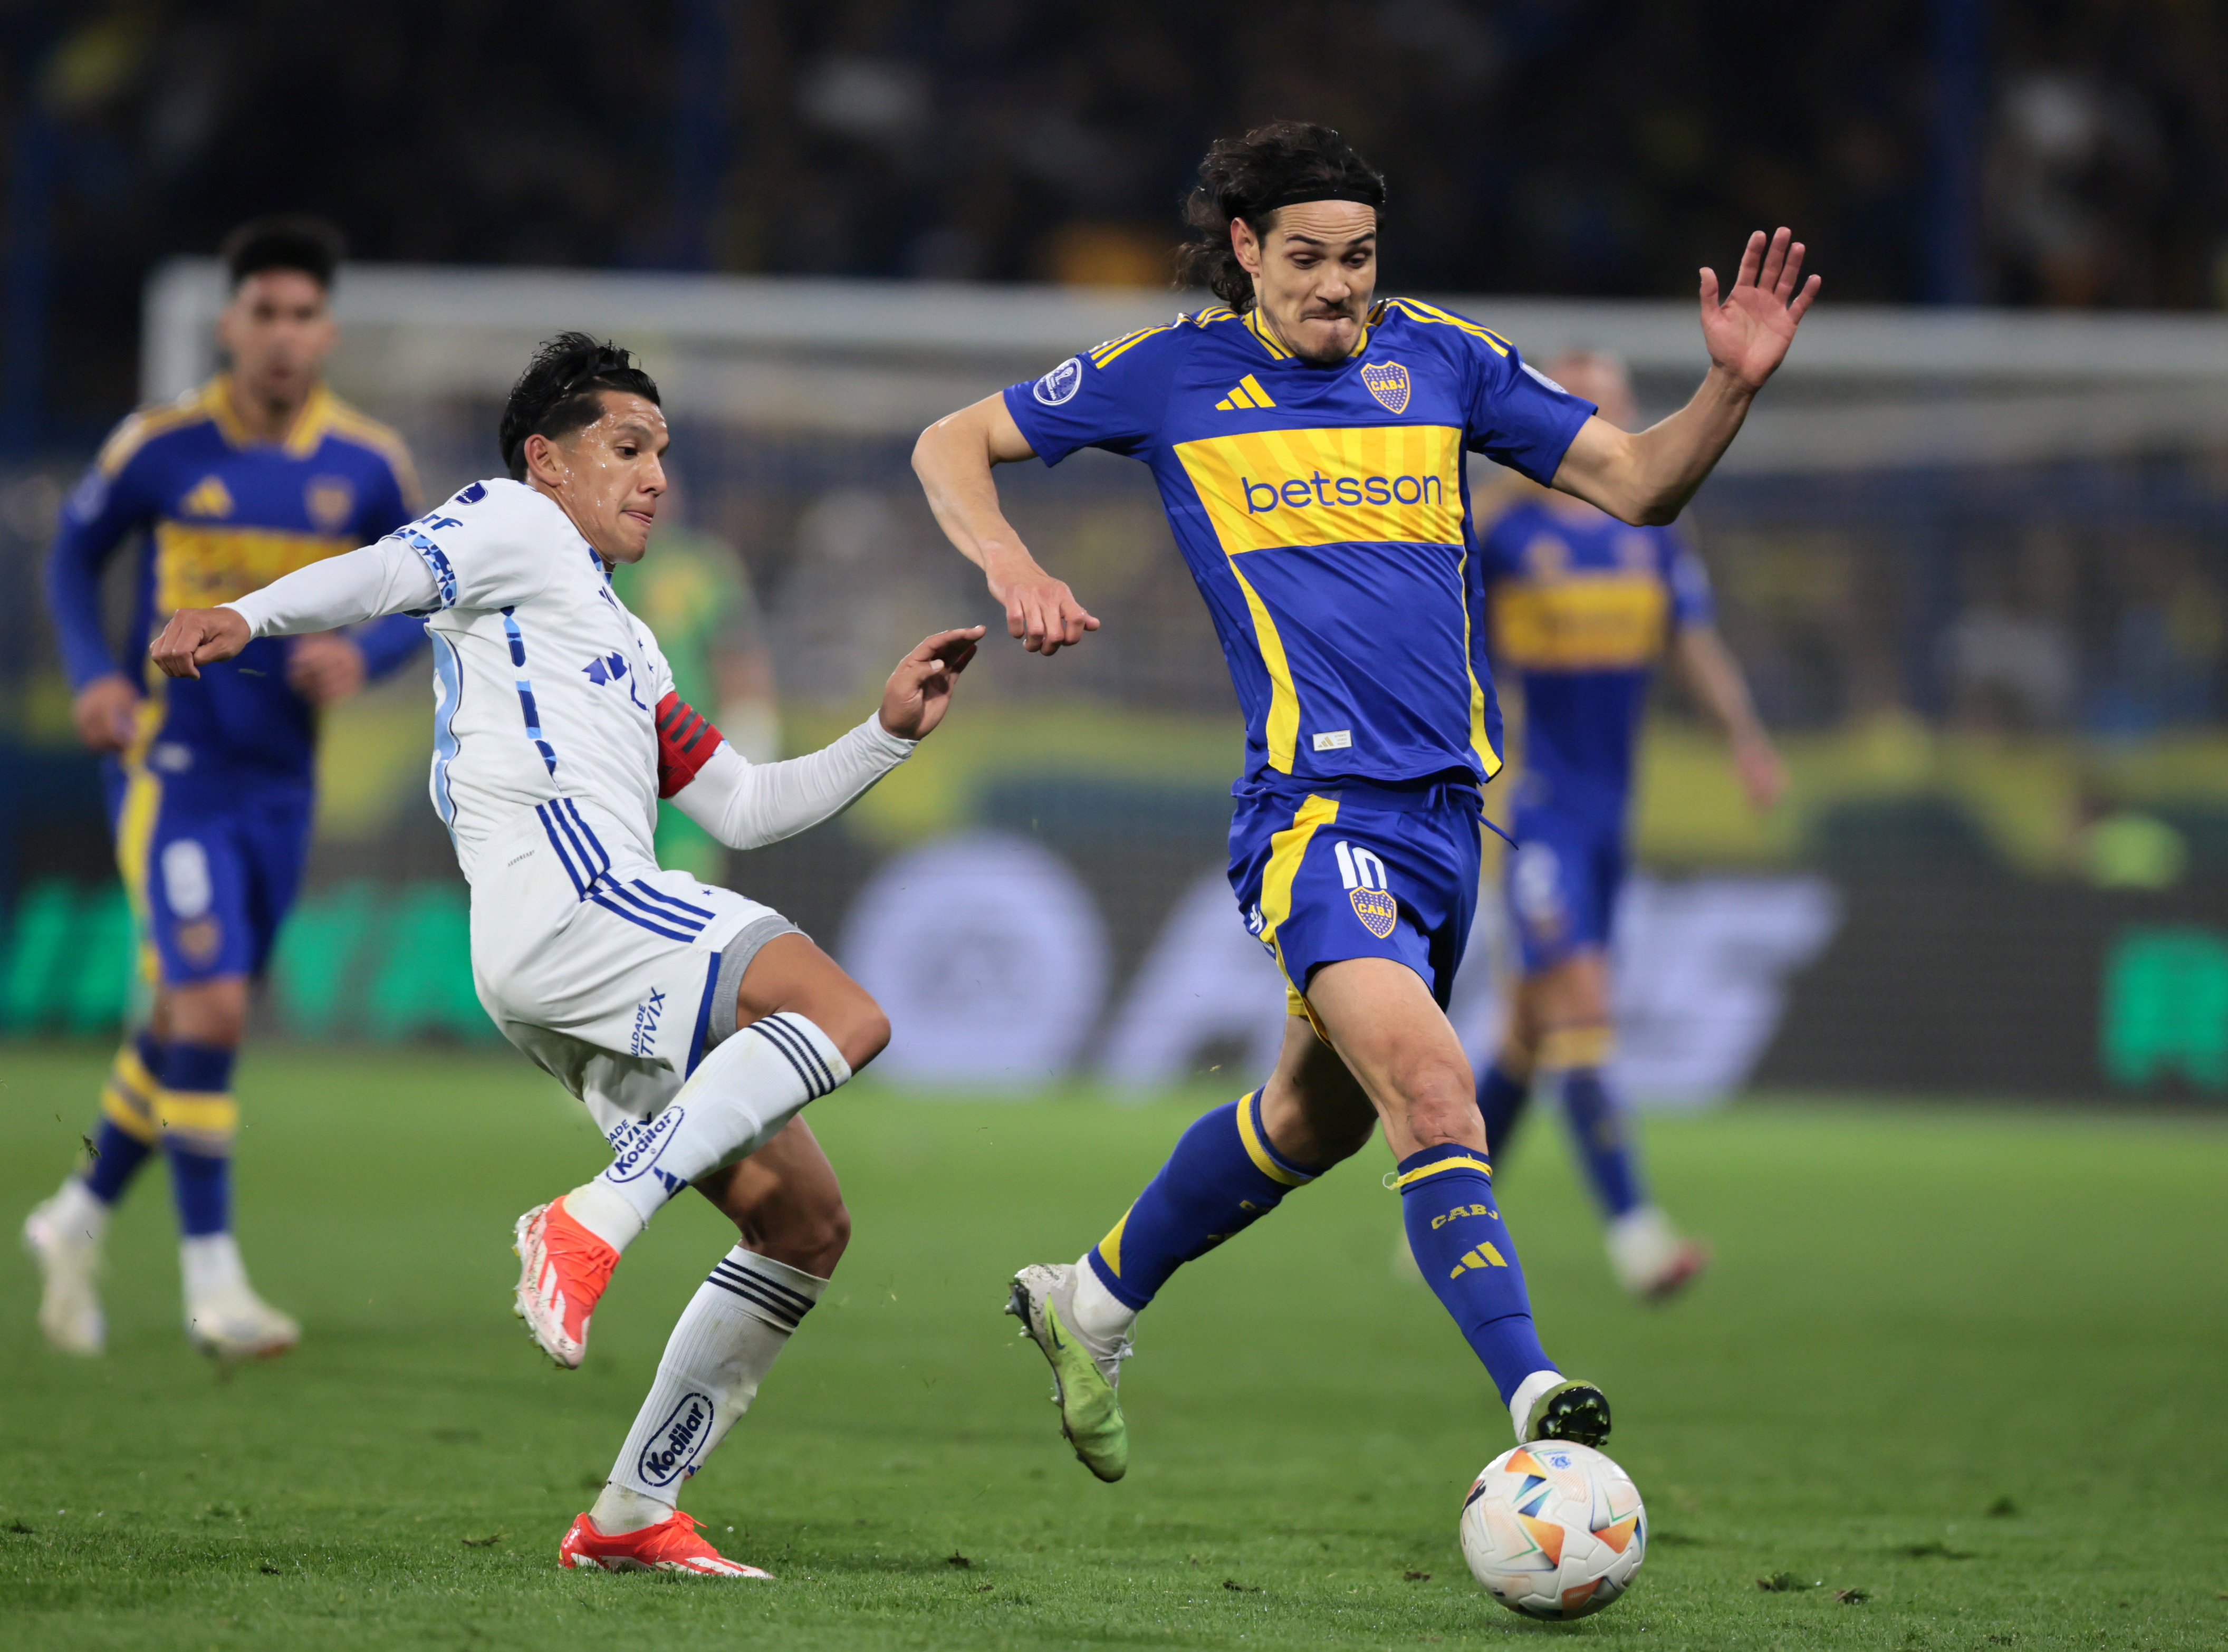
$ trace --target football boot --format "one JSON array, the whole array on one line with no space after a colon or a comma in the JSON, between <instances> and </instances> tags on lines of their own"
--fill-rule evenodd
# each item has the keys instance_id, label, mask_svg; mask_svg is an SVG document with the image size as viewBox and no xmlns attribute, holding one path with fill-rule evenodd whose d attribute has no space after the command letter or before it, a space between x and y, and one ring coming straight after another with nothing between
<instances>
[{"instance_id":1,"label":"football boot","mask_svg":"<svg viewBox=\"0 0 2228 1652\"><path fill-rule=\"evenodd\" d=\"M1117 1392L1121 1362L1133 1353L1130 1336L1095 1339L1085 1335L1073 1323L1073 1301L1078 1273L1076 1265L1037 1265L1024 1268L1014 1277L1005 1312L1021 1319L1024 1334L1036 1343L1052 1367L1054 1402L1060 1412L1062 1430L1079 1459L1103 1482L1119 1481L1127 1470L1128 1441Z\"/></svg>"}]
</instances>

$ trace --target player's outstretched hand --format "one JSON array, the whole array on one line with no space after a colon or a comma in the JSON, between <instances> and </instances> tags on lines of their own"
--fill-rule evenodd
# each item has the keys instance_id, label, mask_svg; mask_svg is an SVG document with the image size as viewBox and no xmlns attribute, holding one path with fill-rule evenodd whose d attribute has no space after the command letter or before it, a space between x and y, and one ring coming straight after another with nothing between
<instances>
[{"instance_id":1,"label":"player's outstretched hand","mask_svg":"<svg viewBox=\"0 0 2228 1652\"><path fill-rule=\"evenodd\" d=\"M209 609L186 608L176 611L150 650L156 665L171 678L199 678L199 665L233 658L243 650L252 638L246 620L235 610L222 607Z\"/></svg>"},{"instance_id":2,"label":"player's outstretched hand","mask_svg":"<svg viewBox=\"0 0 2228 1652\"><path fill-rule=\"evenodd\" d=\"M347 698L362 688L367 675L362 648L351 639L337 631L298 636L288 653L286 673L288 682L296 694L313 706L323 707Z\"/></svg>"},{"instance_id":3,"label":"player's outstretched hand","mask_svg":"<svg viewBox=\"0 0 2228 1652\"><path fill-rule=\"evenodd\" d=\"M1784 795L1789 780L1784 763L1768 739L1736 742L1732 753L1734 768L1750 804L1759 813L1770 811Z\"/></svg>"},{"instance_id":4,"label":"player's outstretched hand","mask_svg":"<svg viewBox=\"0 0 2228 1652\"><path fill-rule=\"evenodd\" d=\"M1797 290L1805 249L1783 226L1768 238L1760 229L1749 238L1733 287L1721 299L1717 273L1706 266L1700 272L1701 324L1711 361L1751 393L1759 389L1784 358L1800 322L1821 289L1821 279L1815 274Z\"/></svg>"},{"instance_id":5,"label":"player's outstretched hand","mask_svg":"<svg viewBox=\"0 0 2228 1652\"><path fill-rule=\"evenodd\" d=\"M889 733L908 740L922 740L939 724L948 709L957 678L974 656L986 627L979 625L932 634L900 662L887 684L880 714L880 724Z\"/></svg>"},{"instance_id":6,"label":"player's outstretched hand","mask_svg":"<svg viewBox=\"0 0 2228 1652\"><path fill-rule=\"evenodd\" d=\"M131 743L142 695L137 687L120 673L110 673L93 680L77 695L73 704L73 720L82 743L96 753L123 752Z\"/></svg>"},{"instance_id":7,"label":"player's outstretched hand","mask_svg":"<svg viewBox=\"0 0 2228 1652\"><path fill-rule=\"evenodd\" d=\"M1078 644L1085 633L1100 629L1100 621L1085 611L1066 584L1032 565L1026 573L993 585L993 594L1005 604L1009 635L1023 643L1025 650L1049 656L1061 647Z\"/></svg>"}]
</instances>

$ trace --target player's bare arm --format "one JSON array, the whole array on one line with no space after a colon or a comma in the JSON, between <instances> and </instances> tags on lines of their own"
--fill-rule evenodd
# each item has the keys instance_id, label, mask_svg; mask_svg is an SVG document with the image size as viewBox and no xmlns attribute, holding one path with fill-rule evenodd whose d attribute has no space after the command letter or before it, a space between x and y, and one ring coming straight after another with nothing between
<instances>
[{"instance_id":1,"label":"player's bare arm","mask_svg":"<svg viewBox=\"0 0 2228 1652\"><path fill-rule=\"evenodd\" d=\"M918 439L912 461L935 517L956 547L983 570L991 595L1005 606L1009 635L1021 642L1026 650L1049 656L1063 646L1073 646L1101 623L1083 608L1066 584L1043 570L1002 512L992 468L1035 457L1000 395L993 394L930 426Z\"/></svg>"},{"instance_id":2,"label":"player's bare arm","mask_svg":"<svg viewBox=\"0 0 2228 1652\"><path fill-rule=\"evenodd\" d=\"M1680 630L1674 647L1683 676L1690 688L1725 733L1730 744L1735 772L1751 805L1760 811L1773 808L1785 791L1787 778L1784 765L1757 714L1740 669L1713 625L1691 625Z\"/></svg>"},{"instance_id":3,"label":"player's bare arm","mask_svg":"<svg viewBox=\"0 0 2228 1652\"><path fill-rule=\"evenodd\" d=\"M1583 425L1553 478L1553 485L1633 524L1663 525L1675 520L1731 444L1758 391L1781 363L1822 282L1815 273L1798 287L1805 249L1783 226L1769 238L1760 230L1751 236L1732 290L1722 296L1714 270L1700 271L1700 321L1712 366L1687 407L1644 431L1629 433L1597 417Z\"/></svg>"}]
</instances>

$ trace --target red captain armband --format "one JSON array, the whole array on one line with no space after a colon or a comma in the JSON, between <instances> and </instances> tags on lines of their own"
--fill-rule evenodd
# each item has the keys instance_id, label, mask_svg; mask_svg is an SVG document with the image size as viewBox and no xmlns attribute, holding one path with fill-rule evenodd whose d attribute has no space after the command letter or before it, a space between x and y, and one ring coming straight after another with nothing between
<instances>
[{"instance_id":1,"label":"red captain armband","mask_svg":"<svg viewBox=\"0 0 2228 1652\"><path fill-rule=\"evenodd\" d=\"M661 798L670 798L690 784L723 742L719 730L673 692L669 692L658 703L655 713L658 740L658 794Z\"/></svg>"}]
</instances>

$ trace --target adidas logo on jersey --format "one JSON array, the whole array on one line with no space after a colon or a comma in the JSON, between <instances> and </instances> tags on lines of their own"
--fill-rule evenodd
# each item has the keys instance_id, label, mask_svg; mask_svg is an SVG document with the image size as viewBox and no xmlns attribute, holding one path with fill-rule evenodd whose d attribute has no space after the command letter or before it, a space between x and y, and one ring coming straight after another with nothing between
<instances>
[{"instance_id":1,"label":"adidas logo on jersey","mask_svg":"<svg viewBox=\"0 0 2228 1652\"><path fill-rule=\"evenodd\" d=\"M234 503L221 477L213 474L206 477L183 496L179 508L180 515L220 518L229 517L234 509Z\"/></svg>"},{"instance_id":2,"label":"adidas logo on jersey","mask_svg":"<svg viewBox=\"0 0 2228 1652\"><path fill-rule=\"evenodd\" d=\"M1249 374L1221 400L1215 404L1217 411L1230 411L1272 407L1277 405L1254 375Z\"/></svg>"}]
</instances>

